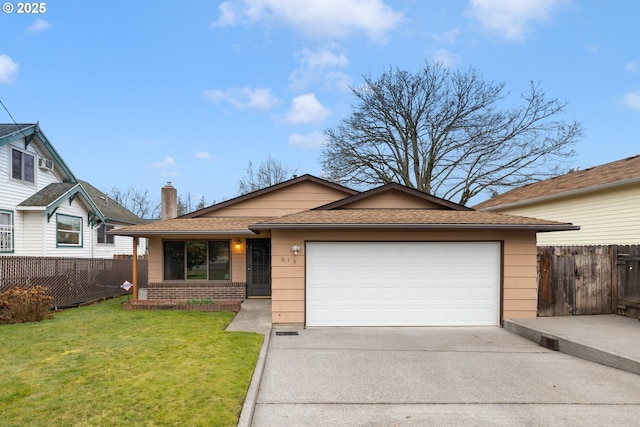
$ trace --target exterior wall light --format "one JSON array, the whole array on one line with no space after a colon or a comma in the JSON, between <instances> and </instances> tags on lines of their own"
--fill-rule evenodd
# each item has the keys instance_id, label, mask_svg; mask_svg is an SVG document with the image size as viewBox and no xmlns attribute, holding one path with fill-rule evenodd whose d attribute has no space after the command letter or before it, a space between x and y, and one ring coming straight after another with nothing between
<instances>
[{"instance_id":1,"label":"exterior wall light","mask_svg":"<svg viewBox=\"0 0 640 427\"><path fill-rule=\"evenodd\" d=\"M297 245L293 245L291 248L291 251L295 254L293 255L297 255L301 248Z\"/></svg>"},{"instance_id":2,"label":"exterior wall light","mask_svg":"<svg viewBox=\"0 0 640 427\"><path fill-rule=\"evenodd\" d=\"M235 247L238 252L241 248L241 242L240 238L237 238L235 243Z\"/></svg>"}]
</instances>

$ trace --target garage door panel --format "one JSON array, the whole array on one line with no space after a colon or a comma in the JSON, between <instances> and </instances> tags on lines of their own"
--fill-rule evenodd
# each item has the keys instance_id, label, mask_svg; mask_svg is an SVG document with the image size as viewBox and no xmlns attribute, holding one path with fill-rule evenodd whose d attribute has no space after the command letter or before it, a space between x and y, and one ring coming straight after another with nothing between
<instances>
[{"instance_id":1,"label":"garage door panel","mask_svg":"<svg viewBox=\"0 0 640 427\"><path fill-rule=\"evenodd\" d=\"M307 277L307 326L400 326L459 325L495 325L499 322L500 246L498 242L360 242L356 243L334 242L315 242L307 244L306 253Z\"/></svg>"}]
</instances>

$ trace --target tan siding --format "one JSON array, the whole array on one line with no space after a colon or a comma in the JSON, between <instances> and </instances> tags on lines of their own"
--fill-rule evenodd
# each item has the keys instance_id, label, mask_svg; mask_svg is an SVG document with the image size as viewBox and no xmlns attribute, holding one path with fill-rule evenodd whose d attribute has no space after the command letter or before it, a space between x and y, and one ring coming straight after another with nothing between
<instances>
[{"instance_id":1,"label":"tan siding","mask_svg":"<svg viewBox=\"0 0 640 427\"><path fill-rule=\"evenodd\" d=\"M535 318L537 310L537 254L535 233L531 232L524 233L509 233L509 238L504 239L503 292L503 319L524 318Z\"/></svg>"},{"instance_id":2,"label":"tan siding","mask_svg":"<svg viewBox=\"0 0 640 427\"><path fill-rule=\"evenodd\" d=\"M537 298L537 293L535 289L528 288L522 289L515 289L512 288L504 290L504 296L505 300L529 300Z\"/></svg>"},{"instance_id":3,"label":"tan siding","mask_svg":"<svg viewBox=\"0 0 640 427\"><path fill-rule=\"evenodd\" d=\"M282 289L272 290L272 298L274 301L291 300L304 301L305 293L304 289L290 289L284 288Z\"/></svg>"},{"instance_id":4,"label":"tan siding","mask_svg":"<svg viewBox=\"0 0 640 427\"><path fill-rule=\"evenodd\" d=\"M410 195L400 191L387 191L380 194L377 194L349 204L348 208L352 209L373 208L427 208L442 209L442 206L432 202L416 197Z\"/></svg>"},{"instance_id":5,"label":"tan siding","mask_svg":"<svg viewBox=\"0 0 640 427\"><path fill-rule=\"evenodd\" d=\"M273 230L272 235L272 252L273 260L272 291L273 323L292 323L303 324L305 320L305 310L304 245L308 241L504 241L503 318L535 318L537 305L536 248L535 233L530 231L517 232L461 231L450 232L444 231L425 232L405 231L309 231ZM303 248L297 256L292 254L290 248L294 244Z\"/></svg>"},{"instance_id":6,"label":"tan siding","mask_svg":"<svg viewBox=\"0 0 640 427\"><path fill-rule=\"evenodd\" d=\"M505 277L517 277L524 278L536 275L537 267L536 265L511 265L505 263L504 267L504 271Z\"/></svg>"},{"instance_id":7,"label":"tan siding","mask_svg":"<svg viewBox=\"0 0 640 427\"><path fill-rule=\"evenodd\" d=\"M285 300L277 300L272 302L272 311L277 312L289 312L287 313L296 312L304 312L305 308L304 301L294 300L289 301Z\"/></svg>"},{"instance_id":8,"label":"tan siding","mask_svg":"<svg viewBox=\"0 0 640 427\"><path fill-rule=\"evenodd\" d=\"M272 323L275 324L285 325L289 324L296 325L304 324L304 312L298 312L272 311Z\"/></svg>"},{"instance_id":9,"label":"tan siding","mask_svg":"<svg viewBox=\"0 0 640 427\"><path fill-rule=\"evenodd\" d=\"M613 189L525 206L495 210L501 212L543 219L570 222L581 227L580 231L569 231L538 234L538 245L595 245L618 244L636 244L640 242L640 221L638 221L638 212L640 212L640 186L636 185Z\"/></svg>"},{"instance_id":10,"label":"tan siding","mask_svg":"<svg viewBox=\"0 0 640 427\"><path fill-rule=\"evenodd\" d=\"M148 278L149 282L160 282L163 280L162 265L162 239L153 237L149 239L148 273Z\"/></svg>"},{"instance_id":11,"label":"tan siding","mask_svg":"<svg viewBox=\"0 0 640 427\"><path fill-rule=\"evenodd\" d=\"M268 217L275 216L279 216L302 211L322 205L344 198L347 194L341 191L321 185L317 183L306 181L269 193L219 209L204 216L263 216Z\"/></svg>"}]
</instances>

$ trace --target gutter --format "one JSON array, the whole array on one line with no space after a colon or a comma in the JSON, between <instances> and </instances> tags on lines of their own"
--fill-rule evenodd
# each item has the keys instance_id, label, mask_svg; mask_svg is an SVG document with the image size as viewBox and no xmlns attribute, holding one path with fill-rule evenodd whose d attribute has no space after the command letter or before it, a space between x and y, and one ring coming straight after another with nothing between
<instances>
[{"instance_id":1,"label":"gutter","mask_svg":"<svg viewBox=\"0 0 640 427\"><path fill-rule=\"evenodd\" d=\"M268 224L263 223L250 226L251 230L256 231L276 229L367 229L376 228L381 229L442 230L446 229L503 230L533 230L542 232L545 231L560 231L579 230L581 226L575 226L571 224L550 224L546 225L542 224L533 225L525 224L520 225L516 224L392 224L382 223L360 224L352 224L346 223L338 224L334 223L330 224Z\"/></svg>"},{"instance_id":2,"label":"gutter","mask_svg":"<svg viewBox=\"0 0 640 427\"><path fill-rule=\"evenodd\" d=\"M236 235L253 235L260 234L260 232L256 232L248 229L240 230L179 230L178 231L174 230L134 231L122 231L118 229L113 229L115 230L108 231L107 234L123 236L137 236L142 237L160 235L227 235L231 234Z\"/></svg>"}]
</instances>

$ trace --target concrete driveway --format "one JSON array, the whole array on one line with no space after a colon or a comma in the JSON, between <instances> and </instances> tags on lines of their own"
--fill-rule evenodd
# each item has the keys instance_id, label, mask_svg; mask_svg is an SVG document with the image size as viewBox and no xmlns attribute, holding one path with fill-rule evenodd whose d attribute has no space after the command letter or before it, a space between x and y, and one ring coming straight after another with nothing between
<instances>
[{"instance_id":1,"label":"concrete driveway","mask_svg":"<svg viewBox=\"0 0 640 427\"><path fill-rule=\"evenodd\" d=\"M476 327L472 328L331 328L295 330L299 335L279 335L289 330L273 329L253 414L253 426L334 426L512 425L637 425L640 414L640 376L549 350L499 327Z\"/></svg>"}]
</instances>

